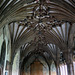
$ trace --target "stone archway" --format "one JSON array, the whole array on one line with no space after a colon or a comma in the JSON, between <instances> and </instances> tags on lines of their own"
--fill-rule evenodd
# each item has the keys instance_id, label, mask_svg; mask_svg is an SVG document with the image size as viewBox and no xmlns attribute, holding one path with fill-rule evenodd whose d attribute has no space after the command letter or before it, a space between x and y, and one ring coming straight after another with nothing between
<instances>
[{"instance_id":1,"label":"stone archway","mask_svg":"<svg viewBox=\"0 0 75 75\"><path fill-rule=\"evenodd\" d=\"M43 65L36 59L30 66L30 75L36 75L34 74L39 75L43 75Z\"/></svg>"}]
</instances>

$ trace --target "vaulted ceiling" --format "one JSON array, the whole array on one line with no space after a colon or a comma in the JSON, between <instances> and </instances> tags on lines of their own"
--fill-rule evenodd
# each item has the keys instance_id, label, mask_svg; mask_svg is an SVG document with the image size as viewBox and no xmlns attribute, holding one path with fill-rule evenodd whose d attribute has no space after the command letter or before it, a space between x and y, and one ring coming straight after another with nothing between
<instances>
[{"instance_id":1,"label":"vaulted ceiling","mask_svg":"<svg viewBox=\"0 0 75 75\"><path fill-rule=\"evenodd\" d=\"M39 0L1 0L0 3L0 25L1 23L0 27L6 23L11 22L17 20L25 19L25 17L30 16L32 16L33 9L35 6L35 8L39 6ZM74 0L70 1L72 0L56 0L58 1L54 0L46 0L43 2L44 6L45 6L50 8L50 14L51 14L57 18L63 20L72 21L70 22L75 22L75 1ZM42 1L44 0L40 0Z\"/></svg>"},{"instance_id":2,"label":"vaulted ceiling","mask_svg":"<svg viewBox=\"0 0 75 75\"><path fill-rule=\"evenodd\" d=\"M13 57L14 57L19 48L20 48L22 55L22 61L21 59L22 63L24 59L31 58L29 57L33 55L34 54L38 55L36 54L43 55L41 56L48 60L50 57L55 60L56 60L56 54L59 53L61 52L59 51L66 52L67 48L72 47L70 46L69 45L70 33L71 33L73 26L72 24L75 23L75 1L73 0L1 0L0 3L0 27L4 26L5 24L9 24L9 27L12 47Z\"/></svg>"}]
</instances>

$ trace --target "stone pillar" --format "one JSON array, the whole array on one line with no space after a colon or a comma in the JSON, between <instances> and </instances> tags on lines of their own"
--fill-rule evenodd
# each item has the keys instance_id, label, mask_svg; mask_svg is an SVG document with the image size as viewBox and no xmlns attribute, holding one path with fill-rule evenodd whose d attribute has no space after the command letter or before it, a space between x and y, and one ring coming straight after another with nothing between
<instances>
[{"instance_id":1,"label":"stone pillar","mask_svg":"<svg viewBox=\"0 0 75 75\"><path fill-rule=\"evenodd\" d=\"M0 69L0 75L1 75L1 67Z\"/></svg>"},{"instance_id":2,"label":"stone pillar","mask_svg":"<svg viewBox=\"0 0 75 75\"><path fill-rule=\"evenodd\" d=\"M49 75L51 75L51 69L49 65Z\"/></svg>"},{"instance_id":3,"label":"stone pillar","mask_svg":"<svg viewBox=\"0 0 75 75\"><path fill-rule=\"evenodd\" d=\"M3 75L3 65L1 68L1 75Z\"/></svg>"},{"instance_id":4,"label":"stone pillar","mask_svg":"<svg viewBox=\"0 0 75 75\"><path fill-rule=\"evenodd\" d=\"M60 56L60 52L57 46L56 49L56 61L55 62L57 75L60 75L60 68L59 66L60 62L59 64Z\"/></svg>"},{"instance_id":5,"label":"stone pillar","mask_svg":"<svg viewBox=\"0 0 75 75\"><path fill-rule=\"evenodd\" d=\"M9 75L12 75L12 64L10 62L9 69Z\"/></svg>"},{"instance_id":6,"label":"stone pillar","mask_svg":"<svg viewBox=\"0 0 75 75\"><path fill-rule=\"evenodd\" d=\"M74 75L73 69L73 65L72 56L71 49L66 49L68 50L64 50L67 52L63 52L65 60L66 60L67 69L68 71L68 75Z\"/></svg>"},{"instance_id":7,"label":"stone pillar","mask_svg":"<svg viewBox=\"0 0 75 75\"><path fill-rule=\"evenodd\" d=\"M57 65L56 63L56 69L57 75L60 75L60 69L59 64Z\"/></svg>"},{"instance_id":8,"label":"stone pillar","mask_svg":"<svg viewBox=\"0 0 75 75\"><path fill-rule=\"evenodd\" d=\"M72 62L72 66L73 74L74 75L74 66Z\"/></svg>"},{"instance_id":9,"label":"stone pillar","mask_svg":"<svg viewBox=\"0 0 75 75\"><path fill-rule=\"evenodd\" d=\"M66 62L67 65L68 75L74 75L73 67L73 63L71 55L69 54L68 58Z\"/></svg>"},{"instance_id":10,"label":"stone pillar","mask_svg":"<svg viewBox=\"0 0 75 75\"><path fill-rule=\"evenodd\" d=\"M59 75L61 75L60 66L59 64Z\"/></svg>"},{"instance_id":11,"label":"stone pillar","mask_svg":"<svg viewBox=\"0 0 75 75\"><path fill-rule=\"evenodd\" d=\"M67 65L68 75L74 75L73 70L72 64L67 62Z\"/></svg>"},{"instance_id":12,"label":"stone pillar","mask_svg":"<svg viewBox=\"0 0 75 75\"><path fill-rule=\"evenodd\" d=\"M70 65L71 74L74 75L74 71L73 64L72 62Z\"/></svg>"}]
</instances>

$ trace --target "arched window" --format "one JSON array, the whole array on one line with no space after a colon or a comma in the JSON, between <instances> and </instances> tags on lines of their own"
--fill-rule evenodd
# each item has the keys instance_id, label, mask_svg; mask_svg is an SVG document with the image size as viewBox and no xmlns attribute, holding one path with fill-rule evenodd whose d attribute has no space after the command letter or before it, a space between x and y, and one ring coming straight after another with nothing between
<instances>
[{"instance_id":1,"label":"arched window","mask_svg":"<svg viewBox=\"0 0 75 75\"><path fill-rule=\"evenodd\" d=\"M53 61L51 65L51 75L56 75L56 67L54 61Z\"/></svg>"},{"instance_id":2,"label":"arched window","mask_svg":"<svg viewBox=\"0 0 75 75\"><path fill-rule=\"evenodd\" d=\"M66 62L65 64L61 64L60 67L60 71L61 75L68 75L67 68Z\"/></svg>"},{"instance_id":3,"label":"arched window","mask_svg":"<svg viewBox=\"0 0 75 75\"><path fill-rule=\"evenodd\" d=\"M73 61L74 73L75 75L75 61Z\"/></svg>"}]
</instances>

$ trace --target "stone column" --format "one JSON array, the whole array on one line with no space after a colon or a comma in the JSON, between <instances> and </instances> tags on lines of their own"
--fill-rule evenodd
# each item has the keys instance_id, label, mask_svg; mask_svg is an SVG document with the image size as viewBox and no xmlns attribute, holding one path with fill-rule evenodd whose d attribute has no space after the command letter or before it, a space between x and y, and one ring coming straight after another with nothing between
<instances>
[{"instance_id":1,"label":"stone column","mask_svg":"<svg viewBox=\"0 0 75 75\"><path fill-rule=\"evenodd\" d=\"M60 64L56 65L56 69L57 75L60 75L60 69L59 65Z\"/></svg>"},{"instance_id":2,"label":"stone column","mask_svg":"<svg viewBox=\"0 0 75 75\"><path fill-rule=\"evenodd\" d=\"M1 75L1 67L0 69L0 75Z\"/></svg>"},{"instance_id":3,"label":"stone column","mask_svg":"<svg viewBox=\"0 0 75 75\"><path fill-rule=\"evenodd\" d=\"M73 67L73 63L71 55L69 54L68 58L66 62L67 65L68 75L74 75Z\"/></svg>"},{"instance_id":4,"label":"stone column","mask_svg":"<svg viewBox=\"0 0 75 75\"><path fill-rule=\"evenodd\" d=\"M1 68L1 75L3 75L3 65Z\"/></svg>"},{"instance_id":5,"label":"stone column","mask_svg":"<svg viewBox=\"0 0 75 75\"><path fill-rule=\"evenodd\" d=\"M60 69L59 64L60 56L60 52L57 46L56 49L56 61L55 62L57 75L60 75Z\"/></svg>"},{"instance_id":6,"label":"stone column","mask_svg":"<svg viewBox=\"0 0 75 75\"><path fill-rule=\"evenodd\" d=\"M51 69L49 65L49 75L51 75Z\"/></svg>"},{"instance_id":7,"label":"stone column","mask_svg":"<svg viewBox=\"0 0 75 75\"><path fill-rule=\"evenodd\" d=\"M63 52L65 60L66 60L67 69L68 71L67 70L68 74L69 75L74 75L73 70L73 65L72 56L71 49L68 49ZM66 51L66 52L65 53L65 51Z\"/></svg>"},{"instance_id":8,"label":"stone column","mask_svg":"<svg viewBox=\"0 0 75 75\"><path fill-rule=\"evenodd\" d=\"M12 64L10 62L9 69L9 75L12 75Z\"/></svg>"},{"instance_id":9,"label":"stone column","mask_svg":"<svg viewBox=\"0 0 75 75\"><path fill-rule=\"evenodd\" d=\"M72 62L72 66L73 74L74 75L74 67Z\"/></svg>"},{"instance_id":10,"label":"stone column","mask_svg":"<svg viewBox=\"0 0 75 75\"><path fill-rule=\"evenodd\" d=\"M72 64L67 62L67 65L68 75L75 75L73 73Z\"/></svg>"}]
</instances>

